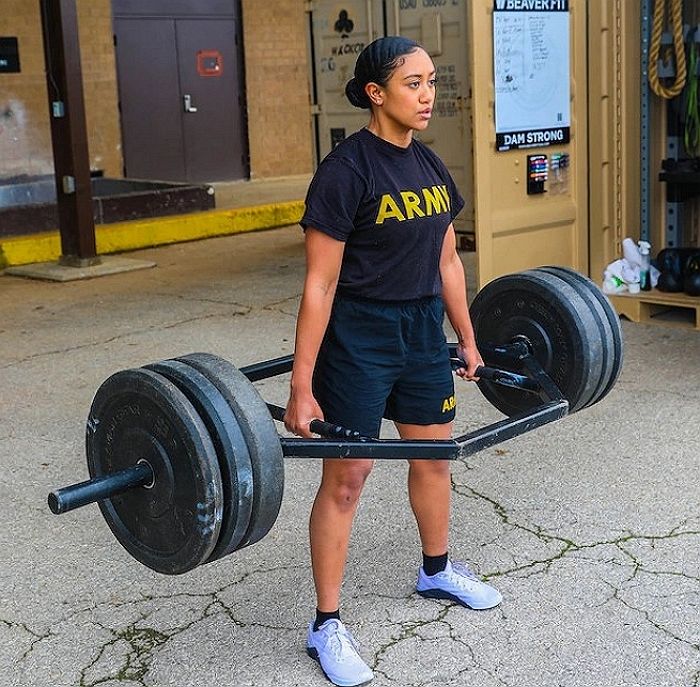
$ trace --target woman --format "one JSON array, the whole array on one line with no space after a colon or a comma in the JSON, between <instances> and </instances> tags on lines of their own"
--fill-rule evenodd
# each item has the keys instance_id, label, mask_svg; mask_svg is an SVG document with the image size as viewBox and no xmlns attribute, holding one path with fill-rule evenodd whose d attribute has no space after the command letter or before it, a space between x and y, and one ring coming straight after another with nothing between
<instances>
[{"instance_id":1,"label":"woman","mask_svg":"<svg viewBox=\"0 0 700 687\"><path fill-rule=\"evenodd\" d=\"M465 278L452 222L465 204L443 162L412 135L427 128L435 98L436 71L430 56L416 43L403 37L386 37L369 44L358 57L354 78L347 84L346 95L354 106L371 110L368 126L345 139L322 161L310 186L301 224L305 231L307 269L297 325L295 356L285 422L288 430L308 438L310 420L319 417L377 438L382 417L393 420L402 439L448 439L451 435L454 412L454 385L443 327L445 311L457 336L460 356L469 363L456 374L471 380L482 359L477 349L467 307ZM310 518L311 557L317 597L317 617L309 626L307 652L318 661L327 677L336 685L359 685L372 679L373 673L356 651L354 641L340 620L339 598L352 523L362 488L372 467L372 460L327 459ZM418 572L417 592L425 597L450 599L472 608L491 608L502 601L499 592L478 580L464 565L452 565L447 554L451 486L449 461L410 460L408 490L422 545L423 563Z\"/></svg>"}]
</instances>

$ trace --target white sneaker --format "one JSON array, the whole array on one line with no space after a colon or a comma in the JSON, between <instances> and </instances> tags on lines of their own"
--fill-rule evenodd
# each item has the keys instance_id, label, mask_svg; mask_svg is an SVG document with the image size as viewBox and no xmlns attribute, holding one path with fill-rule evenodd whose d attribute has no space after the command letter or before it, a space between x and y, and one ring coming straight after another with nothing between
<instances>
[{"instance_id":1,"label":"white sneaker","mask_svg":"<svg viewBox=\"0 0 700 687\"><path fill-rule=\"evenodd\" d=\"M359 655L356 642L340 620L331 618L321 625L317 631L313 630L313 623L309 624L307 644L307 652L309 656L318 661L326 677L333 683L341 687L352 687L363 684L372 680L374 676L372 671Z\"/></svg>"},{"instance_id":2,"label":"white sneaker","mask_svg":"<svg viewBox=\"0 0 700 687\"><path fill-rule=\"evenodd\" d=\"M464 564L448 561L445 570L432 576L427 576L421 566L416 587L417 593L426 598L446 599L454 601L470 608L479 610L493 608L502 602L502 595L494 588L479 580L473 572Z\"/></svg>"}]
</instances>

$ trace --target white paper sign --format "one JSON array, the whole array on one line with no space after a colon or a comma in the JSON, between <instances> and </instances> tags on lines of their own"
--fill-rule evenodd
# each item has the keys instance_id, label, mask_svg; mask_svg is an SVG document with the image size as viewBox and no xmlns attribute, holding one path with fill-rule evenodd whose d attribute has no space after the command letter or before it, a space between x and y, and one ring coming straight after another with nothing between
<instances>
[{"instance_id":1,"label":"white paper sign","mask_svg":"<svg viewBox=\"0 0 700 687\"><path fill-rule=\"evenodd\" d=\"M570 130L570 98L569 23L568 0L494 0L493 25L496 144L498 151L568 143Z\"/></svg>"}]
</instances>

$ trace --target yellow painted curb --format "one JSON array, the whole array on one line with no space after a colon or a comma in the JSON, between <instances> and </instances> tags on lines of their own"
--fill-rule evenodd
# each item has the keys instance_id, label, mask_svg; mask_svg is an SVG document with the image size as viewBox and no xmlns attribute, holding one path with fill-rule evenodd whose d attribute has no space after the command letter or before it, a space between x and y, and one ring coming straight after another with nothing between
<instances>
[{"instance_id":1,"label":"yellow painted curb","mask_svg":"<svg viewBox=\"0 0 700 687\"><path fill-rule=\"evenodd\" d=\"M304 202L299 200L240 208L219 210L150 219L145 219L96 226L96 242L98 254L108 254L213 237L277 227L298 223L304 211ZM50 262L59 259L61 252L59 231L0 239L0 268L42 262Z\"/></svg>"}]
</instances>

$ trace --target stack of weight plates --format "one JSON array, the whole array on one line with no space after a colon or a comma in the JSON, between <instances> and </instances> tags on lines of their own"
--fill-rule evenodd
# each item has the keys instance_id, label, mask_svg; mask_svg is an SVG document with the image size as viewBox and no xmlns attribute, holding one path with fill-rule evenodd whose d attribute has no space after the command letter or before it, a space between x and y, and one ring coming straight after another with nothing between
<instances>
[{"instance_id":1,"label":"stack of weight plates","mask_svg":"<svg viewBox=\"0 0 700 687\"><path fill-rule=\"evenodd\" d=\"M470 309L478 347L488 343L492 346L504 345L514 341L526 341L533 354L569 402L571 413L599 402L608 394L618 378L623 363L623 339L618 316L607 298L591 280L576 271L562 267L541 267L498 278L486 285L476 296ZM497 409L509 416L528 411L543 402L538 396L482 380L477 384L484 395ZM512 365L510 371L523 372L518 365Z\"/></svg>"},{"instance_id":2,"label":"stack of weight plates","mask_svg":"<svg viewBox=\"0 0 700 687\"><path fill-rule=\"evenodd\" d=\"M100 510L116 538L133 557L156 571L167 574L181 574L261 540L275 523L281 503L284 485L284 465L279 437L265 403L247 378L229 362L214 355L199 353L115 373L100 386L91 406L86 435L88 466L91 478L117 471L144 460L152 467L155 477L152 485L128 491L100 503Z\"/></svg>"}]
</instances>

